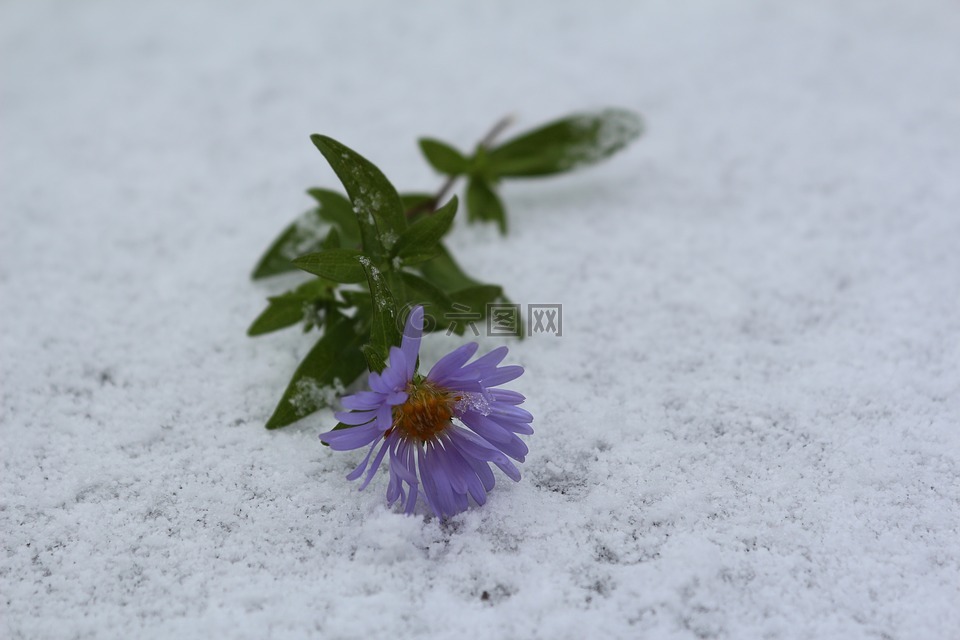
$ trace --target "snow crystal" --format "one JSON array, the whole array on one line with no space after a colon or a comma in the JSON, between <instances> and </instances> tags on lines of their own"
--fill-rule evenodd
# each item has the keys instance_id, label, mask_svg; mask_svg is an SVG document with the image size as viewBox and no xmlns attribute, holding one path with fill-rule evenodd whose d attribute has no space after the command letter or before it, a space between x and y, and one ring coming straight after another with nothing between
<instances>
[{"instance_id":1,"label":"snow crystal","mask_svg":"<svg viewBox=\"0 0 960 640\"><path fill-rule=\"evenodd\" d=\"M634 139L639 136L642 130L642 126L633 115L622 110L610 109L594 115L586 115L574 120L571 125L584 131L593 131L599 122L599 128L593 138L588 142L570 147L560 164L566 168L572 169L581 166L592 164L609 155L611 149L621 146L625 141Z\"/></svg>"},{"instance_id":2,"label":"snow crystal","mask_svg":"<svg viewBox=\"0 0 960 640\"><path fill-rule=\"evenodd\" d=\"M385 231L381 236L381 238L385 248L389 250L393 247L398 239L398 236L392 231Z\"/></svg>"},{"instance_id":3,"label":"snow crystal","mask_svg":"<svg viewBox=\"0 0 960 640\"><path fill-rule=\"evenodd\" d=\"M280 248L280 254L286 258L291 259L301 256L322 241L329 229L329 225L319 217L316 211L312 210L303 214L296 220L294 234L283 243Z\"/></svg>"},{"instance_id":4,"label":"snow crystal","mask_svg":"<svg viewBox=\"0 0 960 640\"><path fill-rule=\"evenodd\" d=\"M490 414L490 401L481 393L474 393L464 393L460 399L456 402L455 407L458 411L465 411L469 410L485 416Z\"/></svg>"},{"instance_id":5,"label":"snow crystal","mask_svg":"<svg viewBox=\"0 0 960 640\"><path fill-rule=\"evenodd\" d=\"M302 377L295 385L295 394L288 400L298 415L304 415L314 410L318 407L334 405L337 397L343 393L344 389L342 383L336 379L332 387L320 385L314 378Z\"/></svg>"}]
</instances>

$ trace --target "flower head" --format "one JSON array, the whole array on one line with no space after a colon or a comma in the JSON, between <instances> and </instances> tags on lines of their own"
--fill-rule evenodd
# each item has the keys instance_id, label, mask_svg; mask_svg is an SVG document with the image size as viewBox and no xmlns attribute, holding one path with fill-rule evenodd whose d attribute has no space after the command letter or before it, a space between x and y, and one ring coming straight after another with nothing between
<instances>
[{"instance_id":1,"label":"flower head","mask_svg":"<svg viewBox=\"0 0 960 640\"><path fill-rule=\"evenodd\" d=\"M389 362L381 373L369 373L369 389L343 398L341 403L348 411L338 412L335 417L350 428L332 430L319 436L335 450L350 450L369 446L366 457L347 478L354 481L366 472L360 490L369 484L385 457L389 455L390 477L386 495L388 504L398 503L412 514L420 494L437 517L447 517L468 509L469 497L482 506L496 481L488 463L492 463L516 482L521 475L509 458L523 463L528 448L516 434L533 434L531 414L518 406L526 398L517 392L493 388L521 376L523 368L515 365L498 366L508 352L503 346L469 363L478 348L477 342L464 345L440 359L425 377L416 372L423 322L423 308L418 306L410 312L400 347L391 347Z\"/></svg>"}]
</instances>

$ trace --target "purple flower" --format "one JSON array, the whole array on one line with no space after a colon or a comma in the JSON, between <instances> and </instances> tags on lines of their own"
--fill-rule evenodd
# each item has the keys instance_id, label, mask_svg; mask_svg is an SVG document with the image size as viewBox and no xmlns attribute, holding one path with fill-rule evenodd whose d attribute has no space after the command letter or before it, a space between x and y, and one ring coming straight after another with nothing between
<instances>
[{"instance_id":1,"label":"purple flower","mask_svg":"<svg viewBox=\"0 0 960 640\"><path fill-rule=\"evenodd\" d=\"M423 308L418 306L410 311L400 348L392 347L387 365L381 373L369 373L369 389L341 399L347 411L338 412L335 417L350 428L332 430L319 436L335 450L351 450L369 446L366 457L347 478L354 481L366 472L360 491L367 486L388 454L390 476L386 494L388 504L398 503L412 514L420 494L437 517L446 517L467 510L470 496L479 506L484 504L496 481L488 463L492 463L516 482L521 474L509 458L523 463L528 448L516 434L533 434L531 413L518 407L526 398L517 392L493 388L520 377L524 369L518 365L498 366L508 352L503 346L467 364L477 350L478 343L467 343L440 359L425 377L416 372L423 322Z\"/></svg>"}]
</instances>

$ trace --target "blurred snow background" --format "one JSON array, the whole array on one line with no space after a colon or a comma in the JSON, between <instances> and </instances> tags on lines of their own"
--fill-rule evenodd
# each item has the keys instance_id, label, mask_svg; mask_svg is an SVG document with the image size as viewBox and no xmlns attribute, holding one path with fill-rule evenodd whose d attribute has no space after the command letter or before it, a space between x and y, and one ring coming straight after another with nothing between
<instances>
[{"instance_id":1,"label":"blurred snow background","mask_svg":"<svg viewBox=\"0 0 960 640\"><path fill-rule=\"evenodd\" d=\"M0 4L0 377L3 472L0 481L0 636L7 638L168 637L366 637L941 638L960 638L960 6L953 2L351 2L158 2L10 0ZM243 333L269 296L297 278L252 285L247 274L274 234L309 205L304 188L337 184L307 135L330 134L369 157L402 189L434 189L439 184L414 147L419 134L471 145L501 114L515 112L521 129L573 111L609 105L636 109L648 120L648 135L610 163L577 175L505 187L513 232L504 242L490 229L457 227L453 241L470 271L505 286L518 303L563 303L564 335L512 343L511 359L529 371L518 383L537 419L521 484L502 479L487 505L444 523L422 515L408 519L383 507L383 479L361 494L344 477L361 455L331 453L315 439L333 420L327 412L275 433L261 428L311 339L294 330L252 340ZM425 363L456 345L440 334L425 346Z\"/></svg>"}]
</instances>

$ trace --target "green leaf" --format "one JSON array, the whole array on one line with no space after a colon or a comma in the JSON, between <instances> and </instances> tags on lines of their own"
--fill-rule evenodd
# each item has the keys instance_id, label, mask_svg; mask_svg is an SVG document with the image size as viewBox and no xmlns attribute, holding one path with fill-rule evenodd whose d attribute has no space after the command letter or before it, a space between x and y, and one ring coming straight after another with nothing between
<instances>
[{"instance_id":1,"label":"green leaf","mask_svg":"<svg viewBox=\"0 0 960 640\"><path fill-rule=\"evenodd\" d=\"M336 385L347 386L363 373L365 365L359 346L366 340L366 334L357 331L354 321L341 315L337 320L328 324L322 337L299 365L273 414L265 425L269 429L276 429L290 424L328 405Z\"/></svg>"},{"instance_id":2,"label":"green leaf","mask_svg":"<svg viewBox=\"0 0 960 640\"><path fill-rule=\"evenodd\" d=\"M469 163L468 159L452 146L434 138L420 138L419 143L422 152L431 166L439 172L449 175L462 175L467 171Z\"/></svg>"},{"instance_id":3,"label":"green leaf","mask_svg":"<svg viewBox=\"0 0 960 640\"><path fill-rule=\"evenodd\" d=\"M479 315L475 322L479 322L486 319L489 310L488 305L495 303L508 302L504 295L501 287L496 285L479 285L450 293L449 296L457 311L464 312L468 311ZM467 327L466 322L462 326L458 323L454 330L459 334L463 333ZM523 331L522 318L518 318L518 333L522 336Z\"/></svg>"},{"instance_id":4,"label":"green leaf","mask_svg":"<svg viewBox=\"0 0 960 640\"><path fill-rule=\"evenodd\" d=\"M517 177L544 176L573 170L600 162L639 137L643 130L643 122L637 114L623 109L607 109L599 112L579 114L558 120L514 138L491 150L488 155L488 169L498 176Z\"/></svg>"},{"instance_id":5,"label":"green leaf","mask_svg":"<svg viewBox=\"0 0 960 640\"><path fill-rule=\"evenodd\" d=\"M502 299L503 293L502 287L495 285L481 285L467 288L450 293L449 297L452 302L469 308L470 310L480 312L485 318L486 314L486 305Z\"/></svg>"},{"instance_id":6,"label":"green leaf","mask_svg":"<svg viewBox=\"0 0 960 640\"><path fill-rule=\"evenodd\" d=\"M420 276L410 272L403 272L396 275L391 282L393 290L402 308L411 309L417 305L423 305L426 319L427 330L431 330L429 317L434 320L432 330L445 329L449 322L446 317L452 308L450 298L439 288Z\"/></svg>"},{"instance_id":7,"label":"green leaf","mask_svg":"<svg viewBox=\"0 0 960 640\"><path fill-rule=\"evenodd\" d=\"M482 284L467 275L457 263L442 243L437 243L438 256L416 267L427 280L447 293L479 285Z\"/></svg>"},{"instance_id":8,"label":"green leaf","mask_svg":"<svg viewBox=\"0 0 960 640\"><path fill-rule=\"evenodd\" d=\"M319 249L327 233L329 226L326 221L321 218L319 206L306 212L285 228L269 247L258 262L252 274L252 279L259 279L295 270L292 259L307 252L315 251Z\"/></svg>"},{"instance_id":9,"label":"green leaf","mask_svg":"<svg viewBox=\"0 0 960 640\"><path fill-rule=\"evenodd\" d=\"M394 247L392 255L404 259L427 255L431 257L436 254L435 246L450 229L458 207L458 198L454 195L449 202L434 213L420 218L403 232Z\"/></svg>"},{"instance_id":10,"label":"green leaf","mask_svg":"<svg viewBox=\"0 0 960 640\"><path fill-rule=\"evenodd\" d=\"M351 283L362 282L367 277L359 260L363 255L355 249L328 249L323 251L298 257L292 262L300 269L333 281L343 283Z\"/></svg>"},{"instance_id":11,"label":"green leaf","mask_svg":"<svg viewBox=\"0 0 960 640\"><path fill-rule=\"evenodd\" d=\"M415 266L434 259L440 255L440 252L437 245L433 245L432 247L426 248L421 251L407 255L402 260L404 266Z\"/></svg>"},{"instance_id":12,"label":"green leaf","mask_svg":"<svg viewBox=\"0 0 960 640\"><path fill-rule=\"evenodd\" d=\"M336 226L345 246L350 247L360 246L360 230L356 216L349 200L339 193L326 189L312 188L307 190L308 194L318 201L318 215L324 220Z\"/></svg>"},{"instance_id":13,"label":"green leaf","mask_svg":"<svg viewBox=\"0 0 960 640\"><path fill-rule=\"evenodd\" d=\"M387 359L390 347L400 344L400 330L397 320L397 305L384 274L366 257L361 257L360 262L366 275L372 300L372 316L370 328L370 344L363 349L371 369L378 372L382 370Z\"/></svg>"},{"instance_id":14,"label":"green leaf","mask_svg":"<svg viewBox=\"0 0 960 640\"><path fill-rule=\"evenodd\" d=\"M346 308L357 308L359 317L370 317L372 312L372 300L368 290L361 291L345 289L340 289L339 292L343 299Z\"/></svg>"},{"instance_id":15,"label":"green leaf","mask_svg":"<svg viewBox=\"0 0 960 640\"><path fill-rule=\"evenodd\" d=\"M341 244L339 232L338 232L336 227L331 227L327 236L320 247L325 251L341 248Z\"/></svg>"},{"instance_id":16,"label":"green leaf","mask_svg":"<svg viewBox=\"0 0 960 640\"><path fill-rule=\"evenodd\" d=\"M466 196L469 220L495 221L502 235L507 231L505 212L501 201L489 184L479 177L474 176L469 180Z\"/></svg>"},{"instance_id":17,"label":"green leaf","mask_svg":"<svg viewBox=\"0 0 960 640\"><path fill-rule=\"evenodd\" d=\"M423 208L423 211L428 211L432 209L424 208L433 203L434 196L433 194L417 192L419 193L404 193L400 194L401 201L405 212L408 212L414 209Z\"/></svg>"},{"instance_id":18,"label":"green leaf","mask_svg":"<svg viewBox=\"0 0 960 640\"><path fill-rule=\"evenodd\" d=\"M386 361L385 357L375 345L371 343L362 345L361 352L367 364L367 368L371 371L382 372L386 367Z\"/></svg>"},{"instance_id":19,"label":"green leaf","mask_svg":"<svg viewBox=\"0 0 960 640\"><path fill-rule=\"evenodd\" d=\"M341 194L325 189L313 188L306 192L317 201L317 206L303 214L283 230L260 259L252 274L253 280L296 270L291 259L304 254L320 250L332 224L337 228L346 246L358 246L360 241L358 224L350 202Z\"/></svg>"},{"instance_id":20,"label":"green leaf","mask_svg":"<svg viewBox=\"0 0 960 640\"><path fill-rule=\"evenodd\" d=\"M306 301L298 298L286 298L280 297L271 300L269 305L256 319L248 329L247 335L252 337L268 333L294 325L300 322L305 314L304 306Z\"/></svg>"},{"instance_id":21,"label":"green leaf","mask_svg":"<svg viewBox=\"0 0 960 640\"><path fill-rule=\"evenodd\" d=\"M257 336L291 326L303 320L311 305L316 305L320 300L331 299L331 290L334 284L326 280L317 278L281 295L268 298L269 305L257 318L248 329L248 336Z\"/></svg>"},{"instance_id":22,"label":"green leaf","mask_svg":"<svg viewBox=\"0 0 960 640\"><path fill-rule=\"evenodd\" d=\"M430 215L434 210L435 200L435 196L431 194L421 193L400 194L403 203L405 214L410 224L427 215Z\"/></svg>"},{"instance_id":23,"label":"green leaf","mask_svg":"<svg viewBox=\"0 0 960 640\"><path fill-rule=\"evenodd\" d=\"M352 204L359 226L364 252L379 262L392 247L406 227L403 207L397 191L377 167L354 151L334 139L314 133L310 138L324 156L345 187Z\"/></svg>"}]
</instances>

